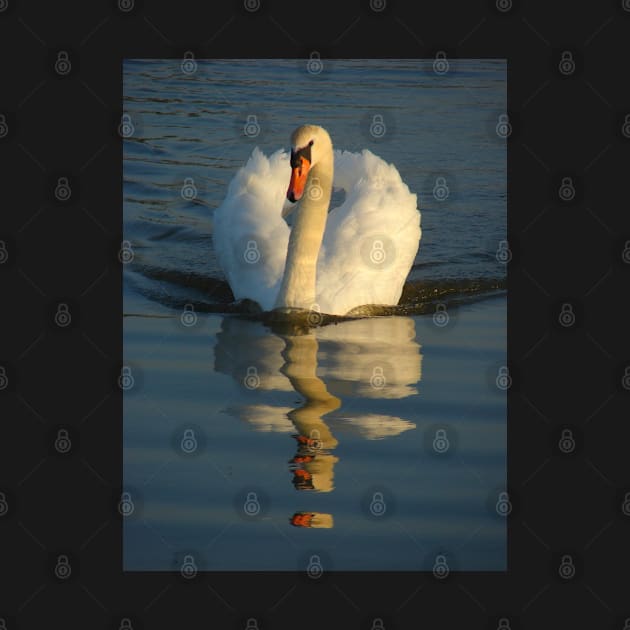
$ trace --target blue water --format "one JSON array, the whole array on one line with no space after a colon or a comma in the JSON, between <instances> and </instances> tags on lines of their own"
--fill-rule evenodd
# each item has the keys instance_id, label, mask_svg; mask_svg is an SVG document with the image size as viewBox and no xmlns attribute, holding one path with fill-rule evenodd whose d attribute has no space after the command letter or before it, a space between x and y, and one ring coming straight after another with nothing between
<instances>
[{"instance_id":1,"label":"blue water","mask_svg":"<svg viewBox=\"0 0 630 630\"><path fill-rule=\"evenodd\" d=\"M134 131L124 142L124 236L133 251L133 261L124 267L124 312L124 355L134 385L124 393L124 483L135 509L124 521L124 570L179 570L191 557L198 570L305 570L315 554L327 570L430 570L442 554L451 570L506 570L506 521L495 508L506 481L506 397L495 381L506 360L505 266L495 256L501 240L506 239L506 146L494 129L506 106L506 62L459 60L445 76L435 75L430 61L325 61L321 75L308 74L303 61L198 61L195 73L185 74L177 60L131 60L124 63L124 107ZM212 216L225 194L230 179L256 146L267 153L288 147L289 134L297 125L308 122L326 126L337 148L356 151L367 148L396 166L412 192L418 193L423 236L409 280L419 296L478 294L496 297L457 306L448 304L448 324L439 327L431 309L415 303L401 315L344 322L305 331L274 331L261 322L230 314L230 297L212 250ZM450 194L443 200L433 194L437 178L444 178ZM243 133L253 115L258 129L256 138ZM301 512L312 527L299 527L289 521ZM378 138L369 131L375 122L384 124L385 134ZM180 194L187 183L196 189L192 200ZM446 436L446 451L433 446Z\"/></svg>"}]
</instances>

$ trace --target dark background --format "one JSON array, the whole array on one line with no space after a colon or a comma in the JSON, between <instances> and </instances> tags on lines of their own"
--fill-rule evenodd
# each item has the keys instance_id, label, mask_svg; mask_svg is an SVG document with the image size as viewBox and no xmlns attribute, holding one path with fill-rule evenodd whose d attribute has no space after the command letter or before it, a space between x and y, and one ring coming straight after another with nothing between
<instances>
[{"instance_id":1,"label":"dark background","mask_svg":"<svg viewBox=\"0 0 630 630\"><path fill-rule=\"evenodd\" d=\"M622 378L630 366L629 301L630 257L622 258L630 233L627 190L630 130L623 127L629 110L630 1L533 3L514 0L420 3L389 0L330 2L267 0L224 3L162 2L148 0L37 2L0 0L0 280L1 284L0 407L0 628L245 628L251 616L259 629L298 627L379 628L423 627L458 628L623 628L629 616L630 517L622 510L630 484L628 427L630 383ZM124 57L182 58L189 49L197 57L308 57L314 49L326 58L431 58L441 49L451 58L508 58L508 112L513 128L508 140L509 210L509 367L514 382L509 392L509 572L505 574L453 573L441 581L429 573L381 574L328 574L316 582L301 574L201 574L189 581L176 574L121 574L121 395L116 381L122 364L121 265L117 256L122 238L122 141L118 133L122 107L121 61ZM66 580L54 576L60 554L66 555L72 572ZM571 200L563 200L557 191L568 176L575 191ZM557 569L568 554L575 571L564 580ZM68 52L69 74L55 71L60 51ZM72 191L68 200L54 195L62 176ZM54 448L61 429L71 442L67 453ZM54 323L62 303L71 319L65 328ZM575 448L565 453L558 442L569 429ZM569 75L559 71L567 50L574 64ZM569 305L574 317L566 328L558 320Z\"/></svg>"}]
</instances>

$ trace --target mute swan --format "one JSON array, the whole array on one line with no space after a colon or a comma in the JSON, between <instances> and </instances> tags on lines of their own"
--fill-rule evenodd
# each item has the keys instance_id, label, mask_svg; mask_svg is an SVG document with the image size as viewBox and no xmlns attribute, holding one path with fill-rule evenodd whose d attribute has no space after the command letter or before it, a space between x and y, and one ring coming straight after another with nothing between
<instances>
[{"instance_id":1,"label":"mute swan","mask_svg":"<svg viewBox=\"0 0 630 630\"><path fill-rule=\"evenodd\" d=\"M291 156L280 150L267 157L257 148L231 181L224 202L215 210L213 239L217 258L236 299L254 299L264 311L302 309L334 315L348 315L355 309L370 305L396 305L400 298L403 286L418 250L421 231L416 195L411 193L395 168L366 149L361 153L334 150L328 131L319 126L302 125L291 135ZM346 191L345 202L328 213L333 185ZM288 226L285 217L295 211L292 229Z\"/></svg>"}]
</instances>

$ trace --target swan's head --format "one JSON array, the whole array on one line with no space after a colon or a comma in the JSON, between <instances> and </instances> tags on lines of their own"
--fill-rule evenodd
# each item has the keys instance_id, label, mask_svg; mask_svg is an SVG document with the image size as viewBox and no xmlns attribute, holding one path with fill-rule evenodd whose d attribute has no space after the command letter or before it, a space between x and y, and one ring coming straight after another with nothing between
<instances>
[{"instance_id":1,"label":"swan's head","mask_svg":"<svg viewBox=\"0 0 630 630\"><path fill-rule=\"evenodd\" d=\"M332 142L328 133L323 127L312 125L304 125L297 128L291 135L291 176L286 198L293 203L302 197L310 169L325 157L332 155Z\"/></svg>"}]
</instances>

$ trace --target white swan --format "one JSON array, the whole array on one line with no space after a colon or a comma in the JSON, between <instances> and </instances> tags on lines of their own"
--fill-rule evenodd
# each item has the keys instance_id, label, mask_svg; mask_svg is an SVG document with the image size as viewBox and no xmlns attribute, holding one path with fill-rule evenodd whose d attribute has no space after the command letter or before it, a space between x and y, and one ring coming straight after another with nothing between
<instances>
[{"instance_id":1,"label":"white swan","mask_svg":"<svg viewBox=\"0 0 630 630\"><path fill-rule=\"evenodd\" d=\"M396 168L367 150L360 153L334 151L329 134L320 126L304 125L295 130L291 137L291 156L280 150L267 157L255 147L247 164L239 170L231 182L224 202L215 210L213 238L217 258L236 299L253 299L266 311L277 309L303 309L343 316L363 305L396 305L418 249L421 232L417 199L402 180ZM346 191L345 201L328 214L333 185ZM285 217L294 210L293 228L288 227Z\"/></svg>"}]
</instances>

